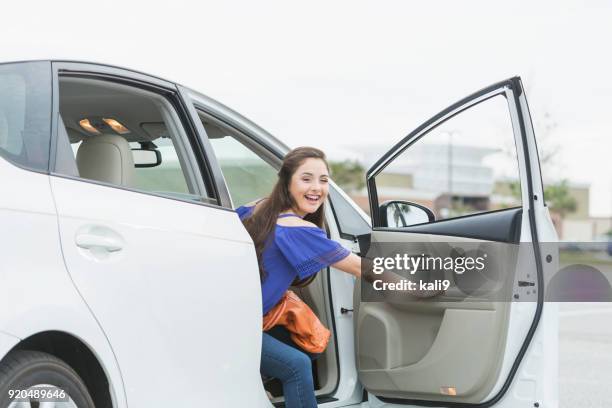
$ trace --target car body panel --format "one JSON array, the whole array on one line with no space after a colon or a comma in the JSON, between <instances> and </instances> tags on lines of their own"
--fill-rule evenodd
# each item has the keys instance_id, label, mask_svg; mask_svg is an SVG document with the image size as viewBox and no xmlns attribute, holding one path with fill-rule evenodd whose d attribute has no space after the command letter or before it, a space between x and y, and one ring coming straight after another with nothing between
<instances>
[{"instance_id":1,"label":"car body panel","mask_svg":"<svg viewBox=\"0 0 612 408\"><path fill-rule=\"evenodd\" d=\"M8 353L13 347L21 341L22 340L18 337L14 336L4 332L0 332L0 355L4 355Z\"/></svg>"},{"instance_id":2,"label":"car body panel","mask_svg":"<svg viewBox=\"0 0 612 408\"><path fill-rule=\"evenodd\" d=\"M260 333L260 291L254 251L236 214L222 210L53 176L52 185L57 204L64 255L72 278L103 328L113 347L127 385L127 397L130 404L148 406L170 404L177 401L193 404L204 398L222 405L235 404L257 391L259 344L253 336L244 337L244 333ZM75 236L86 230L90 233L112 231L123 241L123 249L112 254L91 253L75 245ZM241 384L246 393L209 393L232 381ZM202 367L220 367L216 375ZM209 385L204 390L201 381Z\"/></svg>"},{"instance_id":3,"label":"car body panel","mask_svg":"<svg viewBox=\"0 0 612 408\"><path fill-rule=\"evenodd\" d=\"M83 341L97 357L108 377L111 384L111 394L118 408L126 406L121 375L108 341L85 303L76 290L70 277L66 271L59 242L57 216L49 182L49 176L20 168L0 158L0 171L3 193L0 197L0 223L5 231L11 231L10 236L1 235L0 245L3 249L3 265L0 271L0 296L6 306L0 309L1 330L14 338L21 340L46 331L63 331ZM11 349L1 348L0 355L4 355Z\"/></svg>"}]
</instances>

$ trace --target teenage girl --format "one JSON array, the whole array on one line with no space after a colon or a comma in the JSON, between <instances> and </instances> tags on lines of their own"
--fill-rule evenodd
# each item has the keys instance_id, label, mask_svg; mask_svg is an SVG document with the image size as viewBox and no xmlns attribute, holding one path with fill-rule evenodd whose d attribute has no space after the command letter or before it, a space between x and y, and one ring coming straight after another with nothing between
<instances>
[{"instance_id":1,"label":"teenage girl","mask_svg":"<svg viewBox=\"0 0 612 408\"><path fill-rule=\"evenodd\" d=\"M259 265L264 315L277 304L294 280L304 280L329 265L360 278L361 274L361 258L327 237L324 229L324 203L328 195L329 169L324 152L311 147L300 147L289 152L284 159L278 175L278 180L269 197L252 204L240 207L236 210L254 242ZM310 356L306 354L285 335L277 331L276 337L269 332L263 332L261 370L262 374L282 380L286 408L303 407L311 408L317 406L315 397Z\"/></svg>"}]
</instances>

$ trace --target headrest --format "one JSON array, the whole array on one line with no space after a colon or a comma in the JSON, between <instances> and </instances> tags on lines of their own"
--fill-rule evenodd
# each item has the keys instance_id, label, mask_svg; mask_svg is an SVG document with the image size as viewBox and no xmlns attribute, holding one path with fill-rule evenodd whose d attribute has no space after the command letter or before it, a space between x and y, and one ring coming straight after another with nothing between
<instances>
[{"instance_id":1,"label":"headrest","mask_svg":"<svg viewBox=\"0 0 612 408\"><path fill-rule=\"evenodd\" d=\"M128 142L123 137L116 135L99 135L85 138L79 147L76 158L77 166L81 177L127 187L132 186L135 170L132 152Z\"/></svg>"}]
</instances>

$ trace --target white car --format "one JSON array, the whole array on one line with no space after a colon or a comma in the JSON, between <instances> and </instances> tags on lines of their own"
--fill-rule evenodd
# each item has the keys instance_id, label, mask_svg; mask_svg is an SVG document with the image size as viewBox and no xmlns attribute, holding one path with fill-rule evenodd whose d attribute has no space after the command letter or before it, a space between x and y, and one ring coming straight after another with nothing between
<instances>
[{"instance_id":1,"label":"white car","mask_svg":"<svg viewBox=\"0 0 612 408\"><path fill-rule=\"evenodd\" d=\"M260 370L262 304L258 268L253 244L233 208L267 194L276 178L276 171L288 147L236 112L187 87L135 71L105 65L66 61L34 61L0 64L0 406L31 406L32 390L62 390L53 406L113 408L132 407L271 407L266 388L275 396L274 402L284 401L273 381L263 384ZM543 302L544 272L552 262L539 243L557 241L544 201L535 138L521 81L516 77L492 85L452 105L415 130L380 158L366 174L372 220L332 182L326 215L328 236L359 253L359 241L428 242L465 239L514 245L532 242L533 269L516 271L513 302L444 302L444 297L403 305L362 301L354 278L331 268L320 272L309 285L295 289L333 333L328 349L314 364L316 393L320 407L472 406L483 407L553 407L557 405L557 318L555 305ZM506 122L519 195L486 192L476 196L465 193L473 182L488 184L492 175L482 164L483 155L455 148L462 161L434 166L441 153L431 156L428 173L384 172L446 126L466 117L475 127L489 123L482 106L499 107ZM387 225L389 200L421 189L420 206L396 200L391 204L430 216L417 221L400 217L401 225ZM494 137L476 132L478 142ZM441 133L444 143L451 143L450 133ZM439 203L446 190L447 205ZM411 180L407 190L401 180Z\"/></svg>"}]
</instances>

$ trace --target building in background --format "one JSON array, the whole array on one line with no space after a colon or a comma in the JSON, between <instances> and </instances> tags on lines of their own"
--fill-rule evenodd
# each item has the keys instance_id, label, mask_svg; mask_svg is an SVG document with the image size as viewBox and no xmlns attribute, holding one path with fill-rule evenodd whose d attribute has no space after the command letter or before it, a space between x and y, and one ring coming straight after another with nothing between
<instances>
[{"instance_id":1,"label":"building in background","mask_svg":"<svg viewBox=\"0 0 612 408\"><path fill-rule=\"evenodd\" d=\"M495 161L489 160L499 154L499 149L454 145L448 144L427 144L412 147L413 154L406 158L399 157L377 177L377 186L380 203L389 200L402 200L424 205L433 211L437 219L441 219L473 213L521 206L518 179L496 171ZM551 214L561 241L591 241L606 240L606 235L612 228L612 221L610 217L589 217L589 192L590 188L589 184L569 183L568 193L576 202L576 210L566 213L563 217L551 210ZM361 161L365 169L369 168L386 150L381 146L369 146L352 148L363 157ZM367 188L348 193L362 209L369 213L369 203L367 195Z\"/></svg>"},{"instance_id":2,"label":"building in background","mask_svg":"<svg viewBox=\"0 0 612 408\"><path fill-rule=\"evenodd\" d=\"M499 153L499 149L446 144L423 144L412 149L409 157L399 157L377 177L377 190L380 201L399 200L414 202L430 208L439 219L479 212L512 207L520 205L520 199L512 195L510 189L498 188L499 180L504 180L508 185L518 180L505 178L495 174L493 167L487 164L485 159L491 155ZM365 189L351 194L357 203L368 211L367 191ZM368 149L365 155L364 166L367 168L373 164L378 149Z\"/></svg>"}]
</instances>

